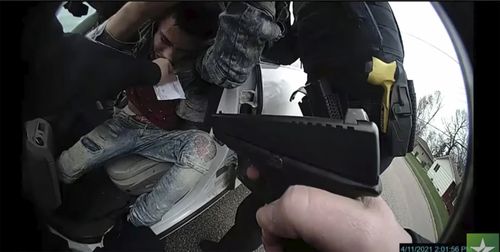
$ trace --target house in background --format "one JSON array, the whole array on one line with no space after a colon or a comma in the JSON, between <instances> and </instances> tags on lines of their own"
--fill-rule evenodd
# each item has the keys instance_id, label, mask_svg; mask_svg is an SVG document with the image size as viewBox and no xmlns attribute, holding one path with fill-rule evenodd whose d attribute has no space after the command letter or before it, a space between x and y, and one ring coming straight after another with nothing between
<instances>
[{"instance_id":1,"label":"house in background","mask_svg":"<svg viewBox=\"0 0 500 252\"><path fill-rule=\"evenodd\" d=\"M434 158L430 149L426 141L419 137L417 137L415 143L412 153L420 163L426 170L427 171L433 163L434 162Z\"/></svg>"},{"instance_id":2,"label":"house in background","mask_svg":"<svg viewBox=\"0 0 500 252\"><path fill-rule=\"evenodd\" d=\"M461 178L458 171L456 166L452 160L450 156L443 156L436 159L428 171L427 174L437 191L439 195L442 199L450 215L454 212L454 206L453 201L455 200L458 190L458 186L461 182Z\"/></svg>"}]
</instances>

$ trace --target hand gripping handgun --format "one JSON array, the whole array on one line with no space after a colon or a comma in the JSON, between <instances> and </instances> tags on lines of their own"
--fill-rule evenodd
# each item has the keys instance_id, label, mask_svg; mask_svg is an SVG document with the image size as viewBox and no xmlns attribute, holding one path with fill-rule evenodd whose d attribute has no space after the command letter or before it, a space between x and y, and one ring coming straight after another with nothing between
<instances>
[{"instance_id":1,"label":"hand gripping handgun","mask_svg":"<svg viewBox=\"0 0 500 252\"><path fill-rule=\"evenodd\" d=\"M261 115L229 114L216 114L212 116L212 125L216 138L224 143L241 157L248 158L257 168L261 176L267 197L269 201L279 198L290 185L305 185L318 188L349 197L354 198L361 196L375 196L380 194L381 188L379 177L379 140L378 129L375 123L370 122L362 109L349 109L344 120L337 120L328 118Z\"/></svg>"}]
</instances>

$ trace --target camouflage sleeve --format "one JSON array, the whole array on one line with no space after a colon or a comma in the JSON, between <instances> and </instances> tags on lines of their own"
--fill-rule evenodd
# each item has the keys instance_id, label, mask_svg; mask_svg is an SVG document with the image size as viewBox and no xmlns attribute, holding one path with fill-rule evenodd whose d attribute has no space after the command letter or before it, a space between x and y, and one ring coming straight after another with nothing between
<instances>
[{"instance_id":1,"label":"camouflage sleeve","mask_svg":"<svg viewBox=\"0 0 500 252\"><path fill-rule=\"evenodd\" d=\"M266 12L244 2L232 2L223 13L219 16L219 29L214 44L208 49L204 55L197 60L196 65L197 71L205 81L215 84L224 88L234 88L244 83L254 66L259 63L260 57L266 43L279 39L281 36L281 31L278 25L273 21L273 17Z\"/></svg>"}]
</instances>

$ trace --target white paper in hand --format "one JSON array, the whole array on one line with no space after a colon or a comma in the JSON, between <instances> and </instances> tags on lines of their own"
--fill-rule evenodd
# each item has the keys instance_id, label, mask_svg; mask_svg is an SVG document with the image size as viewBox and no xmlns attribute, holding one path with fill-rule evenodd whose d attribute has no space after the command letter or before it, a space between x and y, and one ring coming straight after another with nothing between
<instances>
[{"instance_id":1,"label":"white paper in hand","mask_svg":"<svg viewBox=\"0 0 500 252\"><path fill-rule=\"evenodd\" d=\"M168 100L181 99L185 99L185 94L178 78L177 75L172 75L172 77L167 82L162 84L158 84L154 86L154 90L158 100Z\"/></svg>"}]
</instances>

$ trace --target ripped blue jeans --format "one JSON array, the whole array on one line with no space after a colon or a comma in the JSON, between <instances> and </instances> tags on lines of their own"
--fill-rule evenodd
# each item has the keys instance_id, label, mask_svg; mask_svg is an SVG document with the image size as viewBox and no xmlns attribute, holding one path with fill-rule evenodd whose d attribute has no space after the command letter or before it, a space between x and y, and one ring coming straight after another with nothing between
<instances>
[{"instance_id":1,"label":"ripped blue jeans","mask_svg":"<svg viewBox=\"0 0 500 252\"><path fill-rule=\"evenodd\" d=\"M175 130L169 131L158 128L154 125L140 122L129 115L121 111L87 134L81 137L79 141L70 148L62 153L57 161L60 179L66 183L71 183L93 168L101 166L105 161L115 158L133 154L137 154L159 162L169 162L174 164L163 176L150 193L140 195L130 210L129 219L135 226L149 226L159 221L166 212L179 200L191 190L198 181L208 170L216 154L215 142L208 133L198 130Z\"/></svg>"}]
</instances>

